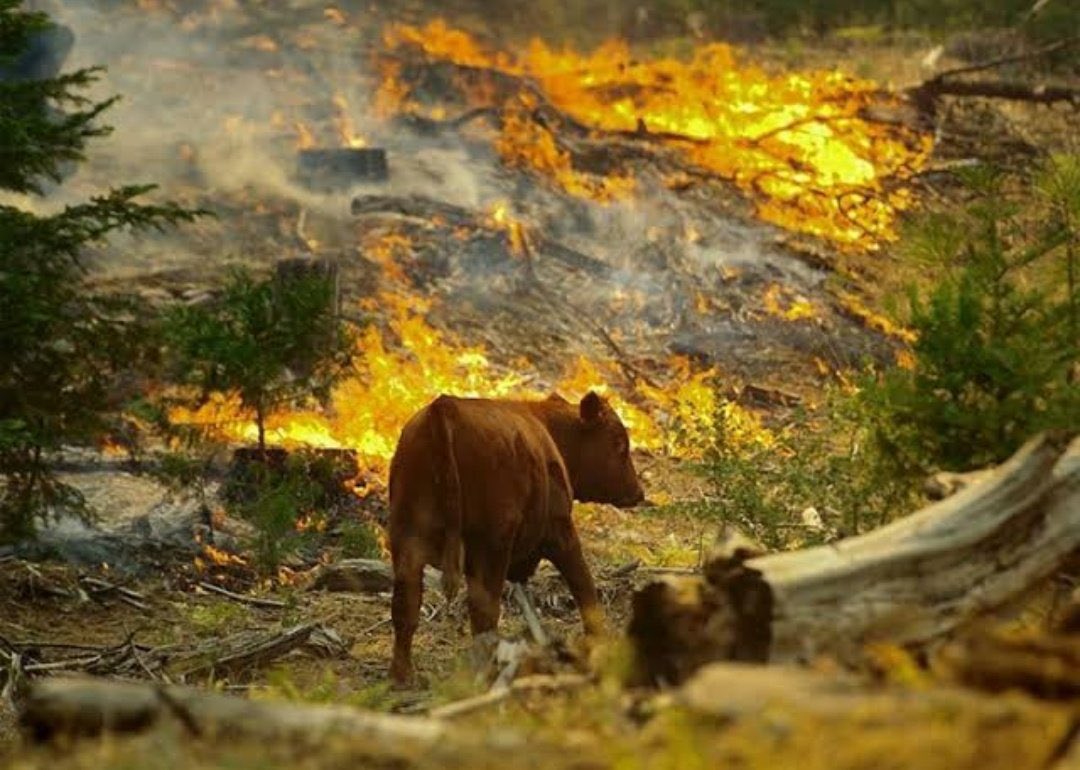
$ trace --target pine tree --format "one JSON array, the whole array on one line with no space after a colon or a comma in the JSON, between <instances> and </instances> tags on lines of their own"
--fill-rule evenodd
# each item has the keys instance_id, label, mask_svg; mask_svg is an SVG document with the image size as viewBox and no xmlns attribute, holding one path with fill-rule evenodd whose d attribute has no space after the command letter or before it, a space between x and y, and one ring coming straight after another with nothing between
<instances>
[{"instance_id":1,"label":"pine tree","mask_svg":"<svg viewBox=\"0 0 1080 770\"><path fill-rule=\"evenodd\" d=\"M14 205L0 205L0 487L0 540L12 541L33 535L36 522L61 507L79 508L79 494L58 481L49 466L53 455L65 444L89 440L101 429L109 404L110 387L118 371L130 361L138 345L130 298L95 295L86 286L85 246L101 242L117 230L167 227L202 214L170 203L153 205L138 202L153 186L122 186L48 216L39 216ZM17 64L35 42L56 29L44 14L20 12L18 0L0 0L0 190L40 196L44 182L60 183L63 164L82 162L87 142L111 131L97 120L115 99L93 102L81 94L100 77L101 70L94 67L39 80L19 76Z\"/></svg>"}]
</instances>

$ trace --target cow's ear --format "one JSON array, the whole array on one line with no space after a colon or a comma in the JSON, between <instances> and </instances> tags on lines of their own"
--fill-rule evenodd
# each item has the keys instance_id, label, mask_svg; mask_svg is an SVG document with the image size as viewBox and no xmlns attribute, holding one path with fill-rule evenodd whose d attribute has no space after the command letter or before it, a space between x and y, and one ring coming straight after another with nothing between
<instances>
[{"instance_id":1,"label":"cow's ear","mask_svg":"<svg viewBox=\"0 0 1080 770\"><path fill-rule=\"evenodd\" d=\"M593 391L589 391L582 399L580 403L580 415L582 420L587 423L592 423L600 418L603 408L603 403L601 398Z\"/></svg>"},{"instance_id":2,"label":"cow's ear","mask_svg":"<svg viewBox=\"0 0 1080 770\"><path fill-rule=\"evenodd\" d=\"M568 403L565 398L555 391L549 394L546 400L552 402L564 404Z\"/></svg>"}]
</instances>

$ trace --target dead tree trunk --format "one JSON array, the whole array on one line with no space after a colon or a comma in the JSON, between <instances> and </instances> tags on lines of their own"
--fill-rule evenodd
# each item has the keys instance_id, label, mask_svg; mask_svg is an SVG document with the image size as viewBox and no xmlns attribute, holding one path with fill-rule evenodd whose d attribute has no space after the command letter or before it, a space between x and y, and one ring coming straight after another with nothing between
<instances>
[{"instance_id":1,"label":"dead tree trunk","mask_svg":"<svg viewBox=\"0 0 1080 770\"><path fill-rule=\"evenodd\" d=\"M986 478L955 495L871 533L828 546L751 558L743 554L717 553L710 559L699 578L669 578L647 585L635 595L630 631L643 677L653 682L680 682L704 663L721 660L776 662L806 660L822 653L853 661L865 642L880 640L917 646L937 639L987 611L1015 600L1053 574L1080 546L1080 441L1047 434L1031 441Z\"/></svg>"}]
</instances>

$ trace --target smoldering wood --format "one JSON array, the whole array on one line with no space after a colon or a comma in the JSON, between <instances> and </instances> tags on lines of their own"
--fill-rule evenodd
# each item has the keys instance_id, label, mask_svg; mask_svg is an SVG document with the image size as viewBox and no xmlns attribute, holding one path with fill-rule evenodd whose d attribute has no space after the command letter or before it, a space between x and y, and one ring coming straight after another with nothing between
<instances>
[{"instance_id":1,"label":"smoldering wood","mask_svg":"<svg viewBox=\"0 0 1080 770\"><path fill-rule=\"evenodd\" d=\"M297 176L301 184L311 189L330 192L343 190L359 183L369 182L384 182L390 177L385 148L373 148L331 147L300 149L297 155Z\"/></svg>"},{"instance_id":2,"label":"smoldering wood","mask_svg":"<svg viewBox=\"0 0 1080 770\"><path fill-rule=\"evenodd\" d=\"M700 577L659 579L636 592L629 632L643 679L653 682L682 682L704 664L715 661L780 662L808 660L825 653L845 661L857 661L864 643L881 640L914 647L939 639L990 610L1006 605L1050 577L1080 548L1080 439L1047 433L1032 440L985 479L948 498L871 533L826 546L756 557L722 552L710 555Z\"/></svg>"}]
</instances>

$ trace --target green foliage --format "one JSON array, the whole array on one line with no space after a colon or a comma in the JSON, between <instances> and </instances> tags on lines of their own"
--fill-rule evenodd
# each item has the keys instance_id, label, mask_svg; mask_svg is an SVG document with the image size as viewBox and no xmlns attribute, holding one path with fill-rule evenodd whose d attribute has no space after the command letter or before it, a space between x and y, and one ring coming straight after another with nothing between
<instances>
[{"instance_id":1,"label":"green foliage","mask_svg":"<svg viewBox=\"0 0 1080 770\"><path fill-rule=\"evenodd\" d=\"M204 396L213 391L237 393L243 406L251 411L259 429L259 448L265 448L265 421L276 410L313 397L326 397L333 382L346 370L353 346L343 324L338 320L333 303L333 283L325 277L312 275L285 281L257 280L246 270L234 270L220 300L208 306L185 306L174 309L165 321L165 332L179 379L200 388Z\"/></svg>"},{"instance_id":2,"label":"green foliage","mask_svg":"<svg viewBox=\"0 0 1080 770\"><path fill-rule=\"evenodd\" d=\"M381 681L366 685L358 689L352 689L353 683L344 681L329 666L323 669L317 682L307 686L303 686L297 683L288 668L276 667L267 674L268 686L260 696L272 700L284 700L298 702L347 705L372 711L387 711L396 703L396 697L389 682Z\"/></svg>"},{"instance_id":3,"label":"green foliage","mask_svg":"<svg viewBox=\"0 0 1080 770\"><path fill-rule=\"evenodd\" d=\"M216 637L229 635L238 629L250 625L252 620L252 613L249 607L228 601L216 601L206 604L189 604L177 605L178 611L184 615L185 622L184 627L203 637Z\"/></svg>"},{"instance_id":4,"label":"green foliage","mask_svg":"<svg viewBox=\"0 0 1080 770\"><path fill-rule=\"evenodd\" d=\"M324 528L327 515L335 501L333 488L328 478L320 473L320 462L299 451L286 457L278 464L270 454L265 461L251 461L230 480L223 491L230 512L243 518L254 526L255 534L250 544L256 565L266 574L273 574L284 559L312 540L317 532Z\"/></svg>"},{"instance_id":5,"label":"green foliage","mask_svg":"<svg viewBox=\"0 0 1080 770\"><path fill-rule=\"evenodd\" d=\"M352 507L356 500L345 484L355 473L355 460L351 454L330 454L316 449L287 452L279 447L258 451L248 451L242 456L234 456L233 465L221 491L227 510L253 524L255 533L249 543L255 562L264 573L272 574L284 559L317 539L330 522ZM356 556L379 556L378 545L373 531L364 524L349 524L344 529L344 545L357 551Z\"/></svg>"},{"instance_id":6,"label":"green foliage","mask_svg":"<svg viewBox=\"0 0 1080 770\"><path fill-rule=\"evenodd\" d=\"M879 451L896 473L922 474L934 469L964 470L1002 461L1035 432L1048 428L1080 428L1080 390L1069 374L1080 359L1078 324L1077 245L1080 241L1080 174L1076 158L1053 158L1016 200L1005 192L1005 177L989 168L976 169L965 177L974 196L959 214L926 216L909 235L909 256L938 265L945 272L936 286L925 294L913 289L910 294L910 326L919 336L913 346L914 364L910 369L894 369L867 381L862 398Z\"/></svg>"},{"instance_id":7,"label":"green foliage","mask_svg":"<svg viewBox=\"0 0 1080 770\"><path fill-rule=\"evenodd\" d=\"M381 551L376 533L372 525L366 522L349 522L341 527L341 550L343 558L381 558Z\"/></svg>"},{"instance_id":8,"label":"green foliage","mask_svg":"<svg viewBox=\"0 0 1080 770\"><path fill-rule=\"evenodd\" d=\"M712 484L708 498L690 505L690 513L737 527L770 549L782 549L796 544L814 544L833 537L856 534L874 528L911 509L920 499L910 480L891 475L875 455L875 447L869 439L860 402L847 393L832 390L818 410L800 409L775 436L774 443L747 444L735 437L727 411L722 408L722 398L714 419L715 431L705 448L705 457L699 468ZM800 514L812 506L824 521L821 527L806 525Z\"/></svg>"},{"instance_id":9,"label":"green foliage","mask_svg":"<svg viewBox=\"0 0 1080 770\"><path fill-rule=\"evenodd\" d=\"M103 429L105 415L115 407L117 373L143 358L147 333L138 320L147 316L131 297L97 295L87 290L82 252L87 245L99 243L115 230L157 228L190 220L199 214L171 204L147 205L136 202L151 186L129 186L112 190L49 216L39 216L12 205L0 205L0 369L0 541L13 541L32 536L37 518L58 510L84 510L76 492L57 481L49 468L50 456L65 442L87 441ZM38 194L42 178L60 179L61 164L82 160L86 142L109 131L94 122L113 101L92 102L78 93L94 83L99 72L90 68L46 81L0 80L0 188L17 193ZM0 68L12 62L27 46L32 35L49 27L45 15L19 12L15 0L0 0Z\"/></svg>"}]
</instances>

